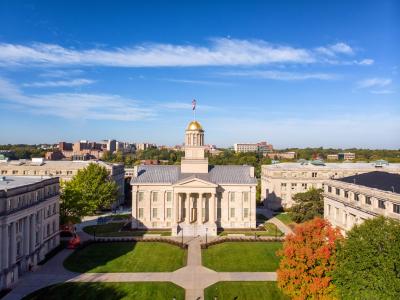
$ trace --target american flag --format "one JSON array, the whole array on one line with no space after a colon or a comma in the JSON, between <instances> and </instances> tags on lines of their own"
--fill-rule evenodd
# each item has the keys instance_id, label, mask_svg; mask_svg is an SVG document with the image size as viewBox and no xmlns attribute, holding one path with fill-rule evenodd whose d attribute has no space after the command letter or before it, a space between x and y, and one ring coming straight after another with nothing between
<instances>
[{"instance_id":1,"label":"american flag","mask_svg":"<svg viewBox=\"0 0 400 300\"><path fill-rule=\"evenodd\" d=\"M194 99L192 101L192 110L195 110L196 108L197 101Z\"/></svg>"}]
</instances>

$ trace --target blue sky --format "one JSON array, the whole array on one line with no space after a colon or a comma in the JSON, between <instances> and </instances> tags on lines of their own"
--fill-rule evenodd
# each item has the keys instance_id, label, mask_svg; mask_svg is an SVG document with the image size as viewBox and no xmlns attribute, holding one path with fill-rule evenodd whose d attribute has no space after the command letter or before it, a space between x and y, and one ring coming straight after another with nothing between
<instances>
[{"instance_id":1,"label":"blue sky","mask_svg":"<svg viewBox=\"0 0 400 300\"><path fill-rule=\"evenodd\" d=\"M16 1L1 0L0 8L0 143L34 143L115 138L126 141L147 141L170 145L182 143L185 126L192 118L191 101L194 97L198 102L197 118L206 130L206 143L229 146L236 142L254 142L266 140L278 148L314 146L337 147L400 148L400 101L399 97L400 39L400 1L141 1L136 3L125 1Z\"/></svg>"}]
</instances>

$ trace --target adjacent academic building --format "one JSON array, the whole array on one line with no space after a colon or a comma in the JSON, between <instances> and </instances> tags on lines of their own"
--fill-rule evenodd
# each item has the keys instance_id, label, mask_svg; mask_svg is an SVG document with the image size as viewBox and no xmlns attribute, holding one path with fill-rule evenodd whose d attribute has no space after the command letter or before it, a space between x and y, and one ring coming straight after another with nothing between
<instances>
[{"instance_id":1,"label":"adjacent academic building","mask_svg":"<svg viewBox=\"0 0 400 300\"><path fill-rule=\"evenodd\" d=\"M51 176L58 177L62 180L69 180L78 173L78 171L87 167L91 162L105 167L109 173L109 177L117 183L118 187L119 196L114 206L124 203L125 198L124 193L125 184L124 179L125 172L124 169L124 165L108 163L94 160L88 161L53 161L45 160L42 158L34 158L31 160L22 159L18 160L6 160L0 161L0 176Z\"/></svg>"},{"instance_id":2,"label":"adjacent academic building","mask_svg":"<svg viewBox=\"0 0 400 300\"><path fill-rule=\"evenodd\" d=\"M371 163L326 163L320 160L312 161L307 161L303 160L295 163L280 163L269 165L263 165L261 171L261 198L265 206L271 209L290 208L293 204L292 197L297 193L306 191L312 187L317 188L324 188L325 180L341 178L375 171L382 171L396 174L400 174L400 164L396 163L390 164L384 161L378 161Z\"/></svg>"},{"instance_id":3,"label":"adjacent academic building","mask_svg":"<svg viewBox=\"0 0 400 300\"><path fill-rule=\"evenodd\" d=\"M21 275L26 272L35 267L37 263L44 259L46 254L59 245L59 179L47 177L7 176L2 176L0 179L0 254L0 289L9 288L13 286Z\"/></svg>"},{"instance_id":4,"label":"adjacent academic building","mask_svg":"<svg viewBox=\"0 0 400 300\"><path fill-rule=\"evenodd\" d=\"M400 221L400 175L385 172L375 171L367 173L336 179L325 181L324 188L324 217L334 226L340 228L343 233L349 230L356 224L360 224L365 220L381 215L398 220Z\"/></svg>"},{"instance_id":5,"label":"adjacent academic building","mask_svg":"<svg viewBox=\"0 0 400 300\"><path fill-rule=\"evenodd\" d=\"M204 138L204 131L200 123L192 120L185 131L185 156L182 160L180 165L147 165L135 167L131 181L132 189L132 228L165 229L171 229L173 237L179 235L187 236L207 235L216 236L218 228L256 228L256 191L257 181L254 175L254 168L250 166L209 166L208 159L205 155Z\"/></svg>"}]
</instances>

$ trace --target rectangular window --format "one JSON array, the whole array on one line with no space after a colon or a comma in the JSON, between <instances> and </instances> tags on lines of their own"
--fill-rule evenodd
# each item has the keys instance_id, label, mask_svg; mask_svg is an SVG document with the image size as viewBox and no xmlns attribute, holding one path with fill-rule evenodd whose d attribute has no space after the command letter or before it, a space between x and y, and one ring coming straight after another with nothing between
<instances>
[{"instance_id":1,"label":"rectangular window","mask_svg":"<svg viewBox=\"0 0 400 300\"><path fill-rule=\"evenodd\" d=\"M243 200L244 202L248 202L249 196L249 192L244 192L243 195Z\"/></svg>"},{"instance_id":2,"label":"rectangular window","mask_svg":"<svg viewBox=\"0 0 400 300\"><path fill-rule=\"evenodd\" d=\"M172 212L172 208L167 208L167 218L171 218Z\"/></svg>"},{"instance_id":3,"label":"rectangular window","mask_svg":"<svg viewBox=\"0 0 400 300\"><path fill-rule=\"evenodd\" d=\"M303 189L307 189L307 183L302 183L302 185Z\"/></svg>"},{"instance_id":4,"label":"rectangular window","mask_svg":"<svg viewBox=\"0 0 400 300\"><path fill-rule=\"evenodd\" d=\"M281 183L281 188L285 189L287 184L285 183Z\"/></svg>"},{"instance_id":5,"label":"rectangular window","mask_svg":"<svg viewBox=\"0 0 400 300\"><path fill-rule=\"evenodd\" d=\"M142 219L144 214L144 208L139 208L139 218Z\"/></svg>"},{"instance_id":6,"label":"rectangular window","mask_svg":"<svg viewBox=\"0 0 400 300\"><path fill-rule=\"evenodd\" d=\"M385 209L386 208L385 203L386 202L382 200L378 200L378 207L382 209Z\"/></svg>"},{"instance_id":7,"label":"rectangular window","mask_svg":"<svg viewBox=\"0 0 400 300\"><path fill-rule=\"evenodd\" d=\"M244 218L248 218L249 210L248 208L244 208L243 212L243 216Z\"/></svg>"},{"instance_id":8,"label":"rectangular window","mask_svg":"<svg viewBox=\"0 0 400 300\"><path fill-rule=\"evenodd\" d=\"M340 189L338 188L336 188L336 195L340 195Z\"/></svg>"},{"instance_id":9,"label":"rectangular window","mask_svg":"<svg viewBox=\"0 0 400 300\"><path fill-rule=\"evenodd\" d=\"M235 208L231 208L230 211L230 217L233 218L235 217Z\"/></svg>"},{"instance_id":10,"label":"rectangular window","mask_svg":"<svg viewBox=\"0 0 400 300\"><path fill-rule=\"evenodd\" d=\"M153 198L153 202L157 202L158 200L158 192L153 192L152 194Z\"/></svg>"},{"instance_id":11,"label":"rectangular window","mask_svg":"<svg viewBox=\"0 0 400 300\"><path fill-rule=\"evenodd\" d=\"M367 196L365 198L365 202L367 205L371 205L371 197Z\"/></svg>"},{"instance_id":12,"label":"rectangular window","mask_svg":"<svg viewBox=\"0 0 400 300\"><path fill-rule=\"evenodd\" d=\"M172 192L167 192L167 202L171 202L172 200Z\"/></svg>"},{"instance_id":13,"label":"rectangular window","mask_svg":"<svg viewBox=\"0 0 400 300\"><path fill-rule=\"evenodd\" d=\"M231 192L230 195L230 201L233 202L235 201L235 192Z\"/></svg>"},{"instance_id":14,"label":"rectangular window","mask_svg":"<svg viewBox=\"0 0 400 300\"><path fill-rule=\"evenodd\" d=\"M138 198L139 202L142 202L144 198L144 192L139 192L138 194Z\"/></svg>"},{"instance_id":15,"label":"rectangular window","mask_svg":"<svg viewBox=\"0 0 400 300\"><path fill-rule=\"evenodd\" d=\"M312 172L312 177L315 178L317 177L317 172Z\"/></svg>"},{"instance_id":16,"label":"rectangular window","mask_svg":"<svg viewBox=\"0 0 400 300\"><path fill-rule=\"evenodd\" d=\"M153 208L152 211L152 216L153 218L157 218L157 208Z\"/></svg>"},{"instance_id":17,"label":"rectangular window","mask_svg":"<svg viewBox=\"0 0 400 300\"><path fill-rule=\"evenodd\" d=\"M359 194L355 193L357 194L354 194L354 199L355 201L359 201Z\"/></svg>"},{"instance_id":18,"label":"rectangular window","mask_svg":"<svg viewBox=\"0 0 400 300\"><path fill-rule=\"evenodd\" d=\"M346 190L344 193L345 198L348 198L349 194L348 190L347 192Z\"/></svg>"},{"instance_id":19,"label":"rectangular window","mask_svg":"<svg viewBox=\"0 0 400 300\"><path fill-rule=\"evenodd\" d=\"M331 193L332 191L332 187L330 186L328 186L328 192Z\"/></svg>"},{"instance_id":20,"label":"rectangular window","mask_svg":"<svg viewBox=\"0 0 400 300\"><path fill-rule=\"evenodd\" d=\"M393 204L393 212L399 214L400 214L400 205L396 204Z\"/></svg>"}]
</instances>

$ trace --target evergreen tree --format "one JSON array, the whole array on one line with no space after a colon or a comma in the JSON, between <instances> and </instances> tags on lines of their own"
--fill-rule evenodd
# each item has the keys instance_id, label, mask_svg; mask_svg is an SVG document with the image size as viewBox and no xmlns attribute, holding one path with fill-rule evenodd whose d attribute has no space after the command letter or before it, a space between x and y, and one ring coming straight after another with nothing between
<instances>
[{"instance_id":1,"label":"evergreen tree","mask_svg":"<svg viewBox=\"0 0 400 300\"><path fill-rule=\"evenodd\" d=\"M290 208L289 212L290 216L295 222L299 223L307 221L312 219L316 217L323 217L323 194L322 196L323 189L318 189L312 188L307 191L302 193L298 193L293 196L293 201L296 203Z\"/></svg>"}]
</instances>

